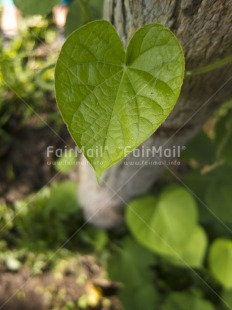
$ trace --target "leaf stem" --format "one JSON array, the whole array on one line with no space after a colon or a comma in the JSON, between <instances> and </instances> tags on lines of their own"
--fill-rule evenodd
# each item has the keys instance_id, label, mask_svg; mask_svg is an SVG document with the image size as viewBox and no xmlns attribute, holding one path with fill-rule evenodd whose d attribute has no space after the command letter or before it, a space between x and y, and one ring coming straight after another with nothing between
<instances>
[{"instance_id":1,"label":"leaf stem","mask_svg":"<svg viewBox=\"0 0 232 310\"><path fill-rule=\"evenodd\" d=\"M186 77L191 76L202 74L220 68L225 65L231 63L232 63L232 55L229 55L229 56L215 62L211 64L197 68L187 71L186 72Z\"/></svg>"}]
</instances>

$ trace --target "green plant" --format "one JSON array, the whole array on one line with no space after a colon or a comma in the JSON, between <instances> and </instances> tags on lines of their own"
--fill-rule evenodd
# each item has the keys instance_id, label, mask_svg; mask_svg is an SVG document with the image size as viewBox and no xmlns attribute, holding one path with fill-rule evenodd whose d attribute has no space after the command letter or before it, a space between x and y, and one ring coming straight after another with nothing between
<instances>
[{"instance_id":1,"label":"green plant","mask_svg":"<svg viewBox=\"0 0 232 310\"><path fill-rule=\"evenodd\" d=\"M80 218L80 210L76 195L76 184L72 181L64 181L51 188L45 188L39 193L33 197L22 201L17 201L15 204L16 211L18 214L15 220L15 225L17 229L19 237L18 240L22 246L31 247L34 249L35 245L38 249L46 247L54 247L64 242L75 232L77 223Z\"/></svg>"},{"instance_id":2,"label":"green plant","mask_svg":"<svg viewBox=\"0 0 232 310\"><path fill-rule=\"evenodd\" d=\"M141 198L129 204L126 213L126 221L132 233L139 242L151 250L162 255L173 262L184 266L201 267L207 246L207 238L203 229L198 225L197 214L197 206L191 194L183 188L179 187L171 187L164 190L158 198L150 197Z\"/></svg>"},{"instance_id":3,"label":"green plant","mask_svg":"<svg viewBox=\"0 0 232 310\"><path fill-rule=\"evenodd\" d=\"M231 200L231 162L232 157L231 146L231 102L227 102L214 116L204 130L192 141L182 158L185 173L179 173L178 177L181 184L169 185L176 182L169 176L164 176L161 190L157 190L156 194L138 198L129 204L126 211L126 223L135 240L125 237L116 245L108 263L108 270L110 277L123 284L120 296L125 309L149 309L157 305L162 309L230 309L231 305L231 247L232 227ZM93 167L98 179L105 170L124 157L152 134L168 115L174 106L179 94L184 74L184 62L182 50L177 40L169 30L160 25L152 24L139 29L132 38L125 52L120 39L110 24L104 21L97 21L80 28L69 37L63 47L56 66L55 79L56 95L60 111L73 138ZM194 69L185 75L202 74L231 62L231 56L204 67ZM178 274L182 275L179 281L175 281ZM168 273L166 283L162 278ZM172 271L175 277L172 282Z\"/></svg>"},{"instance_id":4,"label":"green plant","mask_svg":"<svg viewBox=\"0 0 232 310\"><path fill-rule=\"evenodd\" d=\"M32 117L35 109L37 114L47 112L49 117L55 111L54 100L54 96L51 91L47 92L37 83L36 78L41 66L43 66L55 56L55 52L49 53L46 49L46 55L40 55L39 50L42 47L41 42L49 43L50 37L56 37L56 33L50 24L48 20L42 19L37 21L36 26L30 24L30 20L26 20L25 26L19 29L20 35L9 43L7 47L0 40L0 129L0 140L7 145L13 142L14 135L26 120ZM54 81L53 74L50 73L43 77L44 82ZM40 122L40 125L44 124L44 122Z\"/></svg>"},{"instance_id":5,"label":"green plant","mask_svg":"<svg viewBox=\"0 0 232 310\"><path fill-rule=\"evenodd\" d=\"M174 268L183 267L183 277L186 269L190 268L192 274L190 282L191 288L199 289L201 296L197 295L190 298L187 285L184 292L180 294L172 293L165 296L163 309L182 309L182 305L186 305L183 299L189 300L193 298L191 304L195 305L196 309L214 309L212 304L205 300L201 300L202 296L208 296L207 298L214 302L216 309L231 309L231 287L232 283L231 254L232 224L231 215L231 168L230 164L231 154L226 152L226 157L222 151L230 140L230 132L225 129L227 123L223 122L225 118L230 122L230 106L226 102L223 113L216 113L216 121L211 129L198 135L190 145L187 153L183 155L183 161L189 165L187 172L178 175L184 186L167 186L154 196L142 197L131 202L128 206L126 212L126 221L130 230L139 243L161 257L158 269L162 269L162 265L169 264ZM219 130L225 141L218 138ZM169 184L176 181L168 179ZM197 276L198 280L191 281ZM206 290L210 286L210 293Z\"/></svg>"},{"instance_id":6,"label":"green plant","mask_svg":"<svg viewBox=\"0 0 232 310\"><path fill-rule=\"evenodd\" d=\"M55 78L56 97L60 111L73 138L93 167L98 178L108 168L123 158L151 135L167 117L173 108L179 95L184 75L184 57L180 44L172 33L166 27L156 24L147 25L136 32L130 42L125 52L121 41L112 25L106 21L95 21L80 28L69 37L63 46L56 65Z\"/></svg>"}]
</instances>

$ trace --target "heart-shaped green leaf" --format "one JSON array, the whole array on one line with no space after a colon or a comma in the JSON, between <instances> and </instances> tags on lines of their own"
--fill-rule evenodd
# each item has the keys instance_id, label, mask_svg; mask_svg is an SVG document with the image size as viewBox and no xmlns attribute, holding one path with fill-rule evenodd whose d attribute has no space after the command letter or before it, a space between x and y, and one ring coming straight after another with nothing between
<instances>
[{"instance_id":1,"label":"heart-shaped green leaf","mask_svg":"<svg viewBox=\"0 0 232 310\"><path fill-rule=\"evenodd\" d=\"M167 117L173 108L180 92L184 74L184 59L182 49L172 32L163 26L156 24L147 25L136 32L130 42L126 52L125 52L121 41L112 25L106 21L95 21L80 28L67 39L61 50L55 72L55 80L56 96L59 108L65 122L73 138L93 167L98 177L108 168L123 158L151 135Z\"/></svg>"},{"instance_id":2,"label":"heart-shaped green leaf","mask_svg":"<svg viewBox=\"0 0 232 310\"><path fill-rule=\"evenodd\" d=\"M60 3L60 0L40 0L42 1L34 0L14 0L15 5L26 15L45 15L52 11L52 8Z\"/></svg>"},{"instance_id":3,"label":"heart-shaped green leaf","mask_svg":"<svg viewBox=\"0 0 232 310\"><path fill-rule=\"evenodd\" d=\"M197 225L197 206L191 194L186 189L179 187L171 187L163 191L159 197L148 196L137 199L130 203L126 211L126 221L132 233L137 240L146 247L155 252L170 258L182 258L182 253L187 250L186 248Z\"/></svg>"}]
</instances>

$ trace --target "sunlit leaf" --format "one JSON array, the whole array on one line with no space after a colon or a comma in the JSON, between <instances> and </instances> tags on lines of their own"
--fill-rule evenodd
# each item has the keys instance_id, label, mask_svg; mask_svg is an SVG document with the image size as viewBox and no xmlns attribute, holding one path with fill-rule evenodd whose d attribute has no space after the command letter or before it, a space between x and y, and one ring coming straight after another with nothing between
<instances>
[{"instance_id":1,"label":"sunlit leaf","mask_svg":"<svg viewBox=\"0 0 232 310\"><path fill-rule=\"evenodd\" d=\"M196 204L191 194L186 189L178 187L172 187L167 189L157 198L150 196L138 199L130 203L127 209L126 216L127 223L135 238L142 244L152 250L160 254L175 257L185 249L196 226L197 220L197 209Z\"/></svg>"},{"instance_id":2,"label":"sunlit leaf","mask_svg":"<svg viewBox=\"0 0 232 310\"><path fill-rule=\"evenodd\" d=\"M161 25L155 24L146 25L135 33L129 44L126 53L113 25L106 21L95 21L84 26L72 33L63 46L58 60L55 72L55 80L56 96L59 108L65 122L73 138L93 167L98 177L108 168L120 160L149 137L167 117L173 108L179 95L184 75L184 59L181 47L177 40L170 30Z\"/></svg>"}]
</instances>

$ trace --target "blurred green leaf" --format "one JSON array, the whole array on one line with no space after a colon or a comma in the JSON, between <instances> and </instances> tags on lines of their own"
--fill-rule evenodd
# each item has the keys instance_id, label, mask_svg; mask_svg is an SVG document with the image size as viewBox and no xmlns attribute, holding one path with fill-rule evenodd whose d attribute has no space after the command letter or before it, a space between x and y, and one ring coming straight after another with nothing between
<instances>
[{"instance_id":1,"label":"blurred green leaf","mask_svg":"<svg viewBox=\"0 0 232 310\"><path fill-rule=\"evenodd\" d=\"M138 199L130 203L126 212L126 221L132 233L139 242L148 248L160 254L177 257L175 256L184 250L192 233L193 233L197 223L197 209L196 204L191 194L186 189L179 187L170 187L163 191L158 198L152 197L150 196Z\"/></svg>"},{"instance_id":2,"label":"blurred green leaf","mask_svg":"<svg viewBox=\"0 0 232 310\"><path fill-rule=\"evenodd\" d=\"M47 1L41 0L42 1L34 0L14 0L14 2L16 6L23 14L28 15L45 15L51 12L54 6L59 4L61 0L45 0Z\"/></svg>"},{"instance_id":3,"label":"blurred green leaf","mask_svg":"<svg viewBox=\"0 0 232 310\"><path fill-rule=\"evenodd\" d=\"M100 19L102 18L103 4L104 0L75 0L71 3L65 27L65 34L68 35L70 34L79 27L89 22L95 20Z\"/></svg>"},{"instance_id":4,"label":"blurred green leaf","mask_svg":"<svg viewBox=\"0 0 232 310\"><path fill-rule=\"evenodd\" d=\"M210 247L209 258L209 266L211 271L215 278L219 281L222 286L228 289L232 288L232 242L231 240L223 239L218 239L214 241Z\"/></svg>"}]
</instances>

